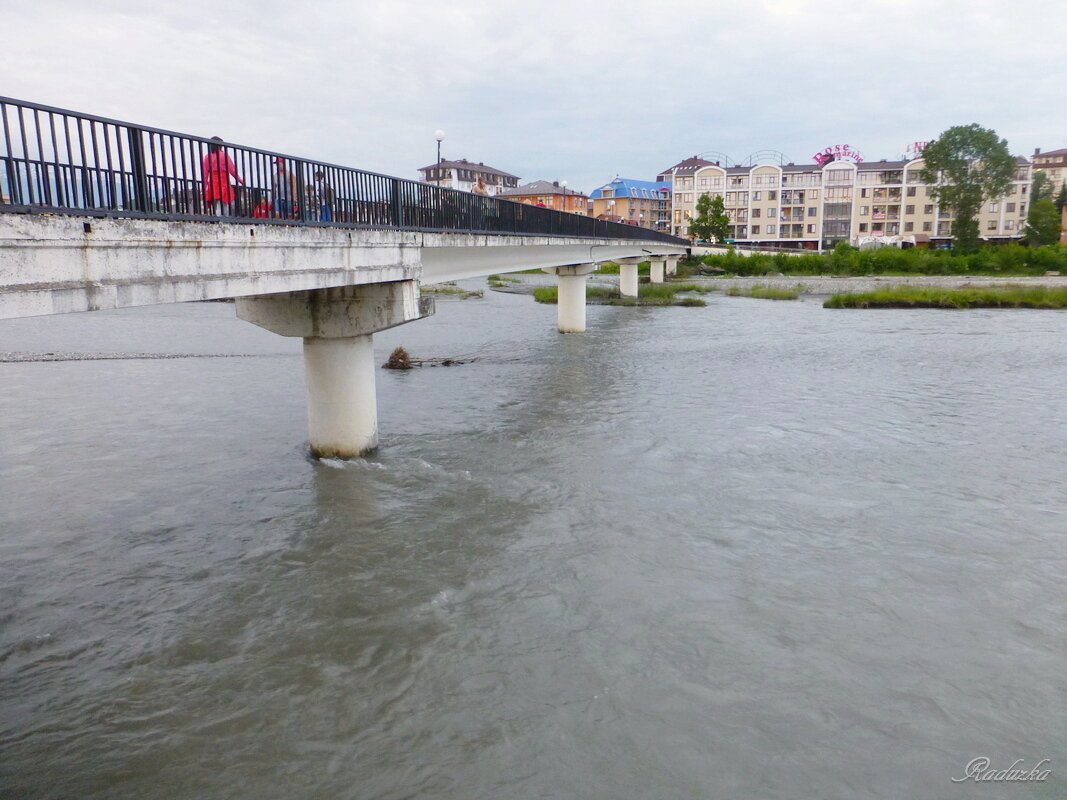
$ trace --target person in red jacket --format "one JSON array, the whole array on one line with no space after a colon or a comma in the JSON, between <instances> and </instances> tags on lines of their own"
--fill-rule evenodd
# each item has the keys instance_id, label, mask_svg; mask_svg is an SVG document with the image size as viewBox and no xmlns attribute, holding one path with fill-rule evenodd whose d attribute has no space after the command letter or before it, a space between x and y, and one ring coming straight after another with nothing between
<instances>
[{"instance_id":1,"label":"person in red jacket","mask_svg":"<svg viewBox=\"0 0 1067 800\"><path fill-rule=\"evenodd\" d=\"M238 174L235 164L222 147L223 140L217 136L212 138L208 154L204 156L202 167L204 186L204 198L208 213L218 216L230 216L233 212L233 206L236 196L234 186L230 180L231 175L238 183L243 185L244 181Z\"/></svg>"}]
</instances>

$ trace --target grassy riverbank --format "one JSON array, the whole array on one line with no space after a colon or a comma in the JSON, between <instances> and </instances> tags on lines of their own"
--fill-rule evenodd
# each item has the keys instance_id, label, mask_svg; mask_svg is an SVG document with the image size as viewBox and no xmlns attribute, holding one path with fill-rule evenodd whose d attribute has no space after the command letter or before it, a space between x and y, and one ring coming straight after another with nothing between
<instances>
[{"instance_id":1,"label":"grassy riverbank","mask_svg":"<svg viewBox=\"0 0 1067 800\"><path fill-rule=\"evenodd\" d=\"M922 275L1040 276L1054 270L1067 274L1067 246L1027 247L1016 244L983 247L979 252L968 255L957 254L952 251L921 248L902 250L892 247L863 251L847 245L840 245L828 254L803 253L796 255L784 253L743 256L734 251L721 255L710 255L685 261L686 269L698 269L702 266L719 268L729 275L754 276L771 274L796 275L842 275L846 276L885 275L903 276Z\"/></svg>"},{"instance_id":2,"label":"grassy riverbank","mask_svg":"<svg viewBox=\"0 0 1067 800\"><path fill-rule=\"evenodd\" d=\"M439 284L425 284L420 287L420 291L423 293L445 295L455 295L462 299L478 298L483 297L483 290L479 289L475 290L469 290L458 286L455 281Z\"/></svg>"},{"instance_id":3,"label":"grassy riverbank","mask_svg":"<svg viewBox=\"0 0 1067 800\"><path fill-rule=\"evenodd\" d=\"M824 308L943 308L956 309L979 308L1033 308L1048 309L1067 308L1067 288L1056 288L1021 286L944 288L936 287L895 286L864 293L846 293L834 295L824 302Z\"/></svg>"},{"instance_id":4,"label":"grassy riverbank","mask_svg":"<svg viewBox=\"0 0 1067 800\"><path fill-rule=\"evenodd\" d=\"M586 288L586 301L595 304L635 306L705 306L706 302L697 297L680 297L679 294L696 293L701 294L716 291L718 287L693 284L641 284L638 288L639 294L637 298L620 296L618 288L590 286ZM553 304L558 302L558 286L543 286L535 289L533 295L537 302Z\"/></svg>"},{"instance_id":5,"label":"grassy riverbank","mask_svg":"<svg viewBox=\"0 0 1067 800\"><path fill-rule=\"evenodd\" d=\"M781 300L793 300L797 299L803 290L803 286L799 285L793 289L771 287L760 285L756 285L746 289L739 287L731 287L727 293L730 296L738 296L758 299Z\"/></svg>"}]
</instances>

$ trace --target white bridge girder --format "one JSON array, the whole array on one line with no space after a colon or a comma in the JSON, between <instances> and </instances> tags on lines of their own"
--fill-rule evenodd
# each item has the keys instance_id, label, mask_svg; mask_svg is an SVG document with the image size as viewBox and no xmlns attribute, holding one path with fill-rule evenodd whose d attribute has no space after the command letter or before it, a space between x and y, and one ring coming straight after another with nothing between
<instances>
[{"instance_id":1,"label":"white bridge girder","mask_svg":"<svg viewBox=\"0 0 1067 800\"><path fill-rule=\"evenodd\" d=\"M4 213L0 217L0 319L156 304L249 296L409 280L430 283L522 270L682 253L680 246L645 240L602 240L533 235L484 235L322 227L163 221Z\"/></svg>"}]
</instances>

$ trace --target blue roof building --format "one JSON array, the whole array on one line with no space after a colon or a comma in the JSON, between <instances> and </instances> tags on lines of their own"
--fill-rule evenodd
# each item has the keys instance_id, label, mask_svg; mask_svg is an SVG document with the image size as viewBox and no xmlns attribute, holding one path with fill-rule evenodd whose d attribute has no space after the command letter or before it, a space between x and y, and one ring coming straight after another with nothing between
<instances>
[{"instance_id":1,"label":"blue roof building","mask_svg":"<svg viewBox=\"0 0 1067 800\"><path fill-rule=\"evenodd\" d=\"M648 181L618 178L591 192L592 216L613 221L621 222L657 230L669 230L671 207L671 183L667 181Z\"/></svg>"}]
</instances>

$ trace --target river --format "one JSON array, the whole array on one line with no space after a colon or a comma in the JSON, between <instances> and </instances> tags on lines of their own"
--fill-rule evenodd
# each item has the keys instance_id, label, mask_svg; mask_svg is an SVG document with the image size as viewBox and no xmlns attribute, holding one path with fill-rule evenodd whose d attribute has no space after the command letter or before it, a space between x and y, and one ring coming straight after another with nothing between
<instances>
[{"instance_id":1,"label":"river","mask_svg":"<svg viewBox=\"0 0 1067 800\"><path fill-rule=\"evenodd\" d=\"M930 798L1061 797L1067 792L1067 494L1067 313L1052 311L827 311L814 299L780 303L710 295L708 308L590 308L586 335L556 334L554 309L523 296L489 292L480 300L439 299L436 317L377 335L379 362L399 343L417 357L474 356L473 363L377 375L382 448L366 460L318 462L308 458L300 345L237 320L230 304L186 304L0 322L0 374L0 798ZM999 768L1051 759L1049 778L1024 785L953 780L981 755ZM38 360L43 353L96 355L84 360ZM178 358L99 358L118 354L174 355Z\"/></svg>"}]
</instances>

